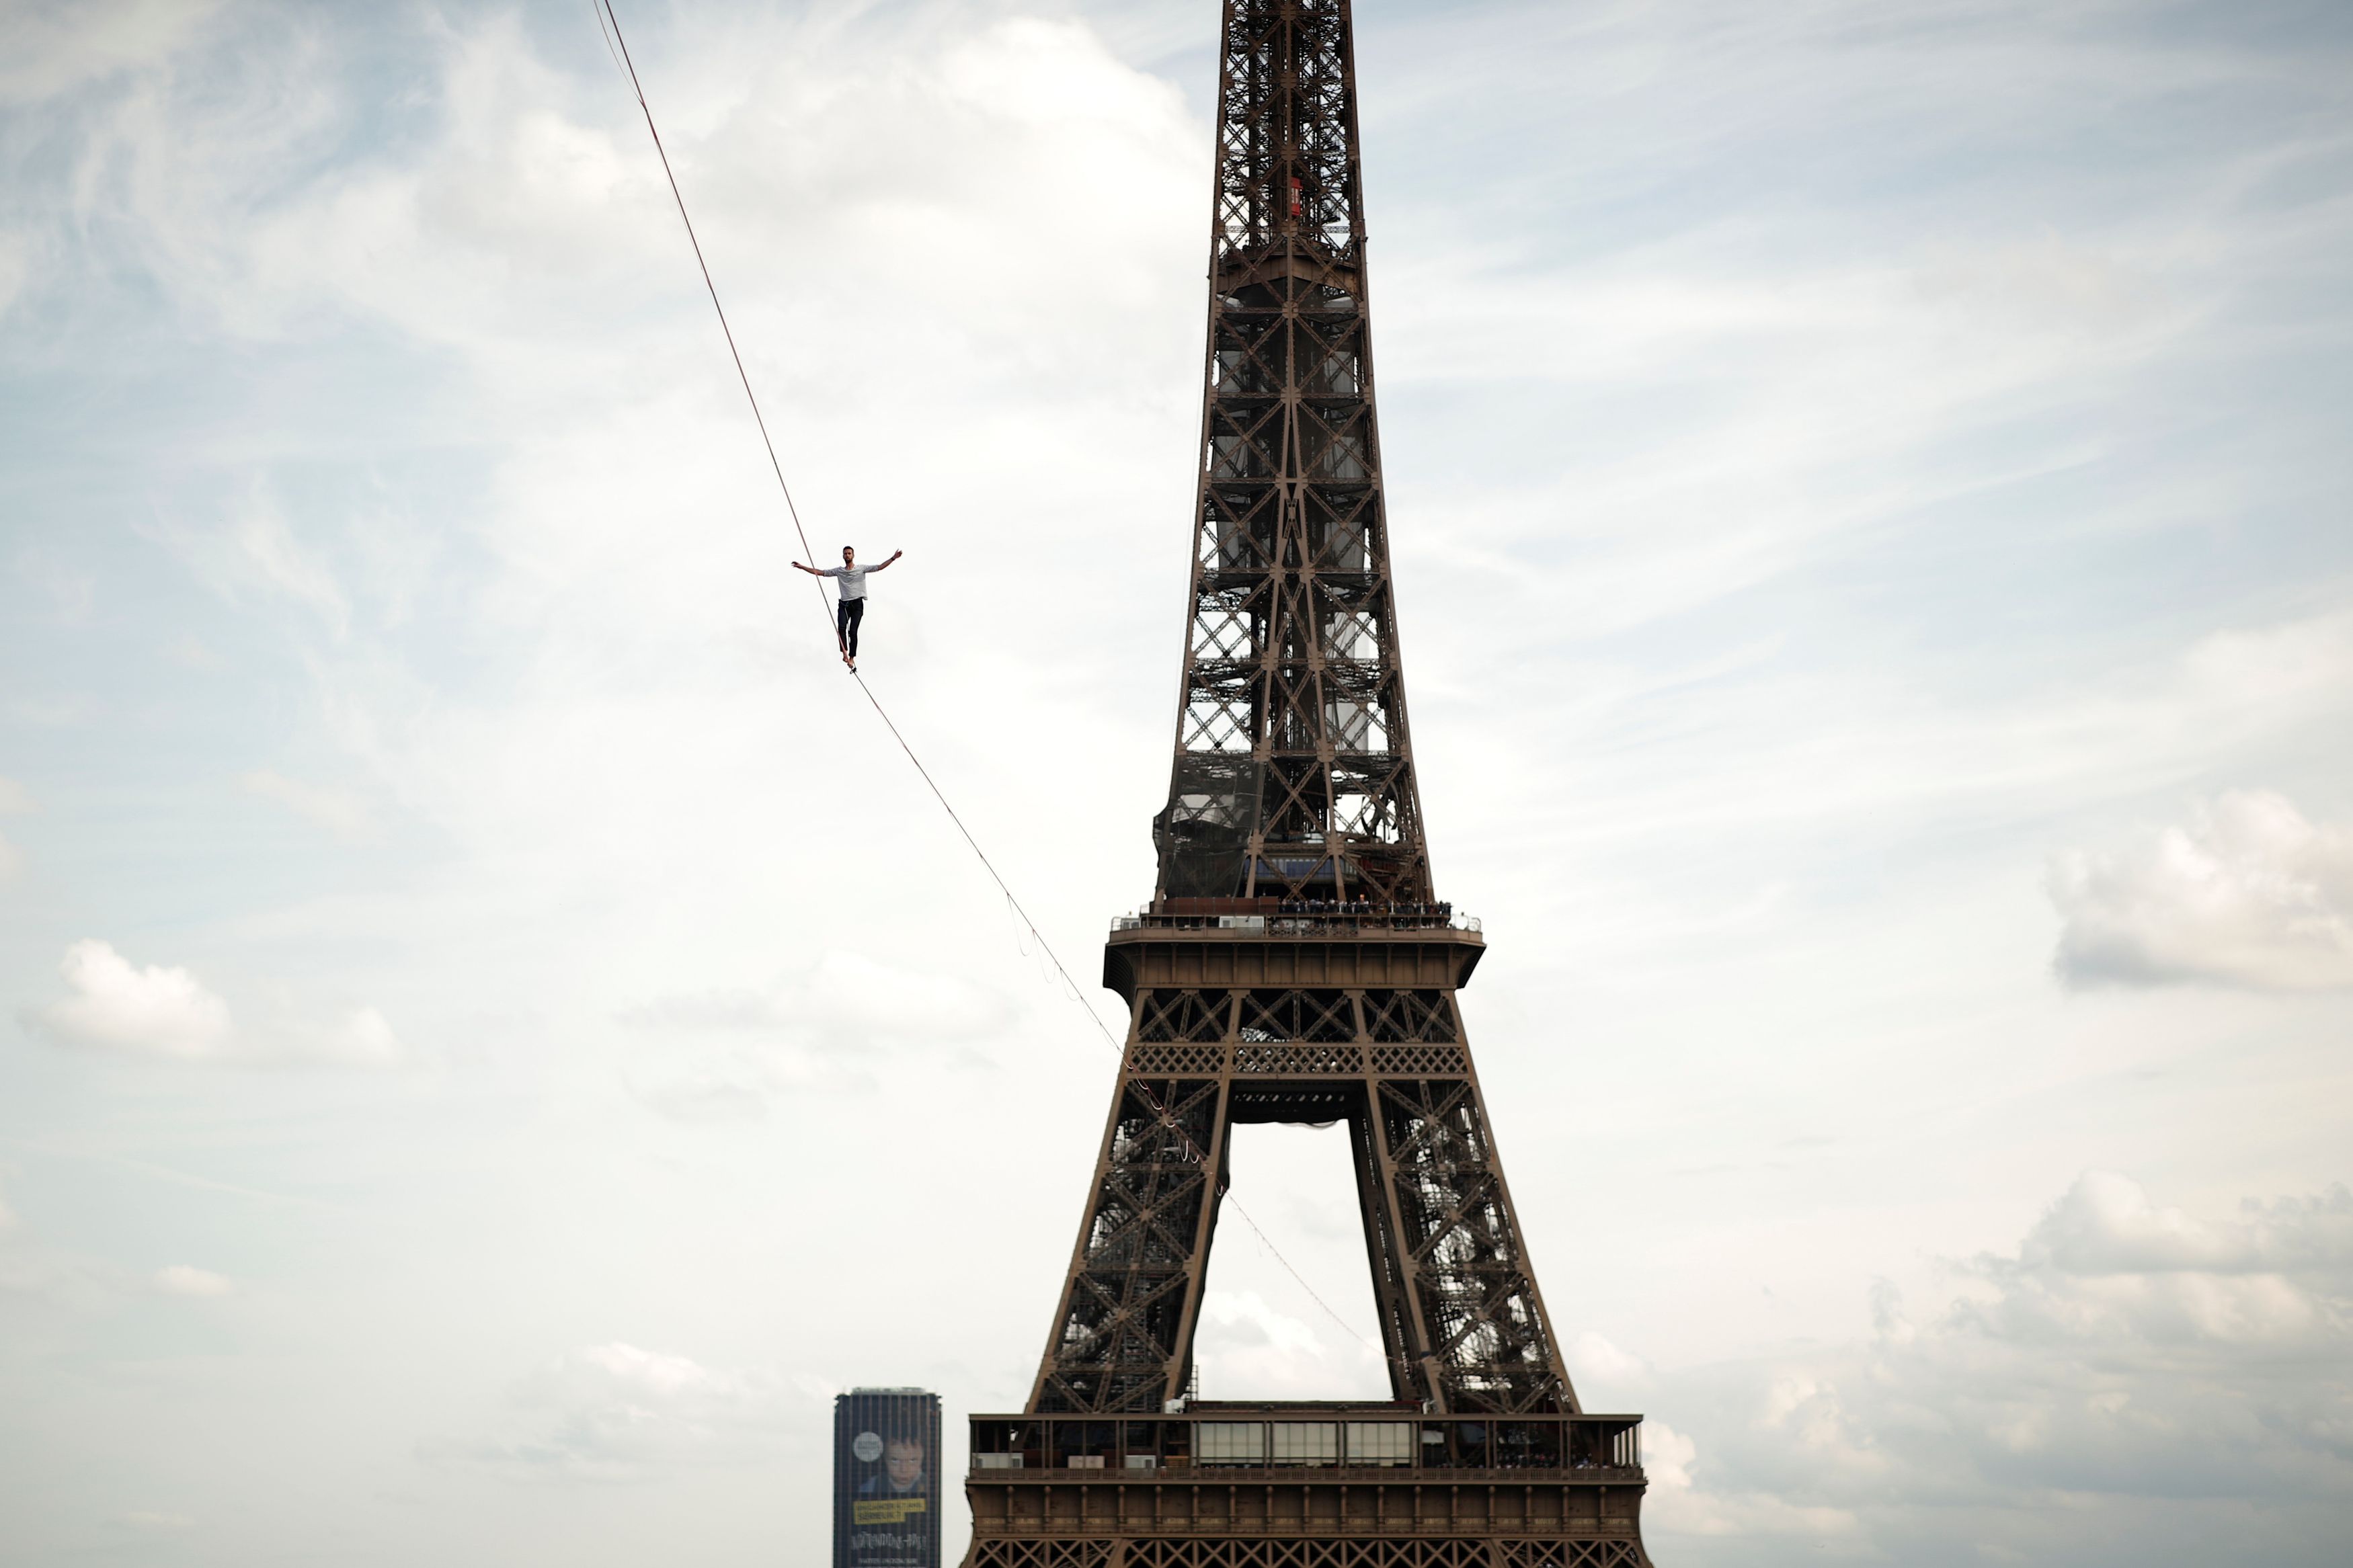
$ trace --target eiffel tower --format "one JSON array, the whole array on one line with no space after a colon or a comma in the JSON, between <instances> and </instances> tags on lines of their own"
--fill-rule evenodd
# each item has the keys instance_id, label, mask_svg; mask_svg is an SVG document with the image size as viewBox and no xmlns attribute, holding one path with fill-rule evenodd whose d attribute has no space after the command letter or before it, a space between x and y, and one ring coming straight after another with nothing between
<instances>
[{"instance_id":1,"label":"eiffel tower","mask_svg":"<svg viewBox=\"0 0 2353 1568\"><path fill-rule=\"evenodd\" d=\"M1124 1062L1054 1325L1025 1412L972 1417L970 1568L1648 1568L1640 1533L1640 1416L1582 1411L1529 1264L1455 1001L1483 952L1483 937L1434 892L1413 763L1391 580L1377 437L1349 0L1224 0L1203 435L1187 640L1170 796L1154 821L1159 883L1144 913L1115 922L1103 977L1131 1007ZM1212 1401L1188 1396L1204 1284L1237 1123L1345 1121L1392 1399L1368 1402Z\"/></svg>"}]
</instances>

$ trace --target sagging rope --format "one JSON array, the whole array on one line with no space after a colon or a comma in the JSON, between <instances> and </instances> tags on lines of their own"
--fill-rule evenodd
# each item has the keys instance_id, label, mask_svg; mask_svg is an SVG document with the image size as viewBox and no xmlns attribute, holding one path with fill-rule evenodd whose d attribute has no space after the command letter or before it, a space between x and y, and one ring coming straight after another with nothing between
<instances>
[{"instance_id":1,"label":"sagging rope","mask_svg":"<svg viewBox=\"0 0 2353 1568\"><path fill-rule=\"evenodd\" d=\"M591 0L611 51L628 78L665 174L797 536L811 563L818 558L811 547L677 179L610 0ZM1082 992L1069 971L855 666L849 670L866 699L1062 981L1063 986L1114 1052L1124 1058L1124 1048ZM1386 1352L1347 1321L1315 1291L1237 1200L1220 1194L1269 1252L1315 1304L1341 1328L1377 1354ZM1127 1084L1206 1170L1208 1157L1145 1081L1134 1079ZM820 580L812 584L821 613L831 627L834 619Z\"/></svg>"}]
</instances>

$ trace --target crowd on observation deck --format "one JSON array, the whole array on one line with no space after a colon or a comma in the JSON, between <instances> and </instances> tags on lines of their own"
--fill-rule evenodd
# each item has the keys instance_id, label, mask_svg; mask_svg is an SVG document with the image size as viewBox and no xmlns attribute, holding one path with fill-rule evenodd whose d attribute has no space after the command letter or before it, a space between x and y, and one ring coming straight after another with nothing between
<instances>
[{"instance_id":1,"label":"crowd on observation deck","mask_svg":"<svg viewBox=\"0 0 2353 1568\"><path fill-rule=\"evenodd\" d=\"M1359 898L1355 900L1299 899L1280 900L1277 913L1288 916L1345 916L1398 919L1451 921L1454 910L1451 902L1418 902L1376 901Z\"/></svg>"}]
</instances>

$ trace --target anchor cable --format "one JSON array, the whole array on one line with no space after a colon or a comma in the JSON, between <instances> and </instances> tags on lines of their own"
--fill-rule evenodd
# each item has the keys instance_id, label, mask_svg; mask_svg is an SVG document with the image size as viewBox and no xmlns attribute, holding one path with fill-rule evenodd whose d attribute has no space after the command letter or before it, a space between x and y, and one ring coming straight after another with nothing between
<instances>
[{"instance_id":1,"label":"anchor cable","mask_svg":"<svg viewBox=\"0 0 2353 1568\"><path fill-rule=\"evenodd\" d=\"M601 28L628 79L660 163L796 533L811 563L816 559L674 171L610 0L591 0ZM850 671L860 691L1058 974L1066 990L1114 1052L1124 1056L1124 1048L1082 991L1053 948L854 664ZM1220 1192L1218 1200L1229 1203L1268 1251L1314 1303L1341 1328L1377 1354L1386 1354L1323 1300L1238 1201ZM1208 1157L1143 1079L1131 1079L1129 1085L1208 1172ZM832 625L831 604L819 579L813 584L821 615Z\"/></svg>"}]
</instances>

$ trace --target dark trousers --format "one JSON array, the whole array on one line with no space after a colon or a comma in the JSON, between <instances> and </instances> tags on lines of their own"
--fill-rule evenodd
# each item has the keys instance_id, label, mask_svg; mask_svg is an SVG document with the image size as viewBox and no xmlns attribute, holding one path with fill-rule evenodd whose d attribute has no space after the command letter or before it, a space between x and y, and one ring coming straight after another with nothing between
<instances>
[{"instance_id":1,"label":"dark trousers","mask_svg":"<svg viewBox=\"0 0 2353 1568\"><path fill-rule=\"evenodd\" d=\"M843 598L837 602L837 636L846 652L852 659L858 655L860 628L865 606L864 598Z\"/></svg>"}]
</instances>

